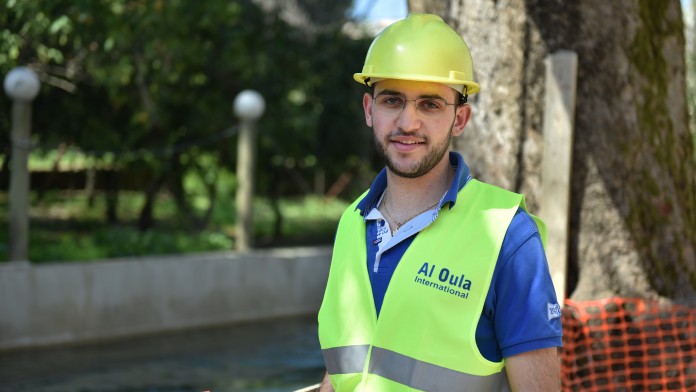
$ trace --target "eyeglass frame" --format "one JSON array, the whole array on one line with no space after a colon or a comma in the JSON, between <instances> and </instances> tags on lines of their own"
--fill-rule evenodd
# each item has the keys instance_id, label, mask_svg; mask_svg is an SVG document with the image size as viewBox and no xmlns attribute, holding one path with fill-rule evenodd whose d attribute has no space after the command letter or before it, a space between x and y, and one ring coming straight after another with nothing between
<instances>
[{"instance_id":1,"label":"eyeglass frame","mask_svg":"<svg viewBox=\"0 0 696 392\"><path fill-rule=\"evenodd\" d=\"M406 99L404 95L396 91L384 90L375 95L373 87L371 90L372 106L377 110L395 115L403 113L406 106L409 101L413 101L417 112L425 116L438 116L446 113L446 106L462 106L466 103L466 98L463 94L459 93L458 99L459 103L450 103L444 98L438 95L427 95L412 99ZM436 111L431 111L427 104L429 102L437 102L437 108L432 108ZM392 99L400 100L391 105L386 102Z\"/></svg>"},{"instance_id":2,"label":"eyeglass frame","mask_svg":"<svg viewBox=\"0 0 696 392\"><path fill-rule=\"evenodd\" d=\"M450 104L445 101L447 105L462 106L468 102L468 86L464 85L463 88L463 92L458 92L458 103L454 103ZM365 85L369 87L370 91L370 95L372 99L374 105L375 95L375 89L376 83L372 83L369 77L365 79ZM402 112L406 105L406 99L405 101L402 110ZM413 100L413 101L415 105L415 100ZM393 95L398 95L397 93Z\"/></svg>"},{"instance_id":3,"label":"eyeglass frame","mask_svg":"<svg viewBox=\"0 0 696 392\"><path fill-rule=\"evenodd\" d=\"M414 99L405 99L404 97L397 94L388 94L381 94L372 97L373 99L373 105L379 110L387 112L391 112L395 114L403 112L408 102L414 102L416 109L416 111L425 115L439 115L445 113L445 108L448 106L457 106L457 104L447 102L443 97L421 97ZM392 105L388 104L387 100L400 100ZM437 107L431 108L427 107L426 103L433 103Z\"/></svg>"}]
</instances>

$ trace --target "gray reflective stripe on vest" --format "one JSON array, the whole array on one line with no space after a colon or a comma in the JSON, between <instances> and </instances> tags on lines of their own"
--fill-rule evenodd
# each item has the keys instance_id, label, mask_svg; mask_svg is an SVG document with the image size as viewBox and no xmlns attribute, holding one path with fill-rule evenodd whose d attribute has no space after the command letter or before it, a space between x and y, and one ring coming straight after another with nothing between
<instances>
[{"instance_id":1,"label":"gray reflective stripe on vest","mask_svg":"<svg viewBox=\"0 0 696 392\"><path fill-rule=\"evenodd\" d=\"M326 368L329 374L338 374L361 373L362 374L369 349L369 345L357 345L353 346L347 346L331 348L322 350L323 355Z\"/></svg>"},{"instance_id":2,"label":"gray reflective stripe on vest","mask_svg":"<svg viewBox=\"0 0 696 392\"><path fill-rule=\"evenodd\" d=\"M474 391L501 392L510 390L505 371L486 376L478 376L460 372L425 362L381 348L373 347L368 368L368 372L391 380L415 389L432 392Z\"/></svg>"}]
</instances>

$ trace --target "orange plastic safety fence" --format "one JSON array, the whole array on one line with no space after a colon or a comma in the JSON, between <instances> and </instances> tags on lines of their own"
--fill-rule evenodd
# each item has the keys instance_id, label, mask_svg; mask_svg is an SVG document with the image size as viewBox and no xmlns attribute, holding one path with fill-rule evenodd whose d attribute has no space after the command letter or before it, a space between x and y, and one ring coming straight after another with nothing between
<instances>
[{"instance_id":1,"label":"orange plastic safety fence","mask_svg":"<svg viewBox=\"0 0 696 392\"><path fill-rule=\"evenodd\" d=\"M562 381L563 391L629 392L640 391L696 391L696 309L675 305L661 305L655 302L639 299L612 298L607 300L578 302L566 300L563 315Z\"/></svg>"}]
</instances>

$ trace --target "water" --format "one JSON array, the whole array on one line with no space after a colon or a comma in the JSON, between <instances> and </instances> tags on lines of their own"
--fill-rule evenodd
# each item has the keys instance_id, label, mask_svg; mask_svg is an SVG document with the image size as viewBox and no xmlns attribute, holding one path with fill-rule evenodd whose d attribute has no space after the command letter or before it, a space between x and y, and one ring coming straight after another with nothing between
<instances>
[{"instance_id":1,"label":"water","mask_svg":"<svg viewBox=\"0 0 696 392\"><path fill-rule=\"evenodd\" d=\"M215 392L238 391L271 392L291 391L320 382L324 369L317 337L316 317L295 317L290 318L163 334L105 342L0 353L0 391L25 392L195 392L208 391Z\"/></svg>"}]
</instances>

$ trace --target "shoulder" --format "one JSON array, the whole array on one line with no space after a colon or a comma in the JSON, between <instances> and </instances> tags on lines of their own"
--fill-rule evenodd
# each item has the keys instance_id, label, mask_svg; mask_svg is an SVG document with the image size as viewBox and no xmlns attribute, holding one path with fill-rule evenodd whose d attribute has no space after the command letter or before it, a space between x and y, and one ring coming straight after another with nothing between
<instances>
[{"instance_id":1,"label":"shoulder","mask_svg":"<svg viewBox=\"0 0 696 392\"><path fill-rule=\"evenodd\" d=\"M538 226L532 216L520 207L515 214L509 226L502 243L493 277L493 284L498 284L502 281L507 283L523 281L529 283L539 277L539 273L548 274L548 265L544 248Z\"/></svg>"},{"instance_id":2,"label":"shoulder","mask_svg":"<svg viewBox=\"0 0 696 392\"><path fill-rule=\"evenodd\" d=\"M498 284L502 281L517 280L529 280L539 276L535 272L544 272L548 275L548 266L544 249L537 225L532 216L520 207L513 218L504 237L493 276L493 285Z\"/></svg>"},{"instance_id":3,"label":"shoulder","mask_svg":"<svg viewBox=\"0 0 696 392\"><path fill-rule=\"evenodd\" d=\"M344 211L342 215L345 217L347 215L352 215L357 214L361 216L362 212L361 210L366 208L366 198L370 190L364 192L349 205Z\"/></svg>"},{"instance_id":4,"label":"shoulder","mask_svg":"<svg viewBox=\"0 0 696 392\"><path fill-rule=\"evenodd\" d=\"M463 190L468 190L475 193L480 194L484 194L488 196L497 198L506 199L511 199L518 200L524 197L520 194L516 193L497 186L480 181L474 178L470 179L463 188Z\"/></svg>"},{"instance_id":5,"label":"shoulder","mask_svg":"<svg viewBox=\"0 0 696 392\"><path fill-rule=\"evenodd\" d=\"M465 210L471 209L484 211L504 209L508 209L514 211L520 206L524 206L524 196L487 183L482 182L475 179L470 179L457 194L456 203L468 206Z\"/></svg>"},{"instance_id":6,"label":"shoulder","mask_svg":"<svg viewBox=\"0 0 696 392\"><path fill-rule=\"evenodd\" d=\"M496 334L504 357L542 348L559 346L562 336L560 319L548 312L549 307L556 307L558 303L549 270L539 230L535 221L531 215L520 208L515 215L506 234L495 270L488 305L493 309Z\"/></svg>"},{"instance_id":7,"label":"shoulder","mask_svg":"<svg viewBox=\"0 0 696 392\"><path fill-rule=\"evenodd\" d=\"M499 261L504 261L510 258L511 254L516 251L532 237L536 237L540 240L527 246L538 246L543 251L543 246L541 240L540 232L537 223L531 215L522 208L518 208L510 223L502 244Z\"/></svg>"}]
</instances>

